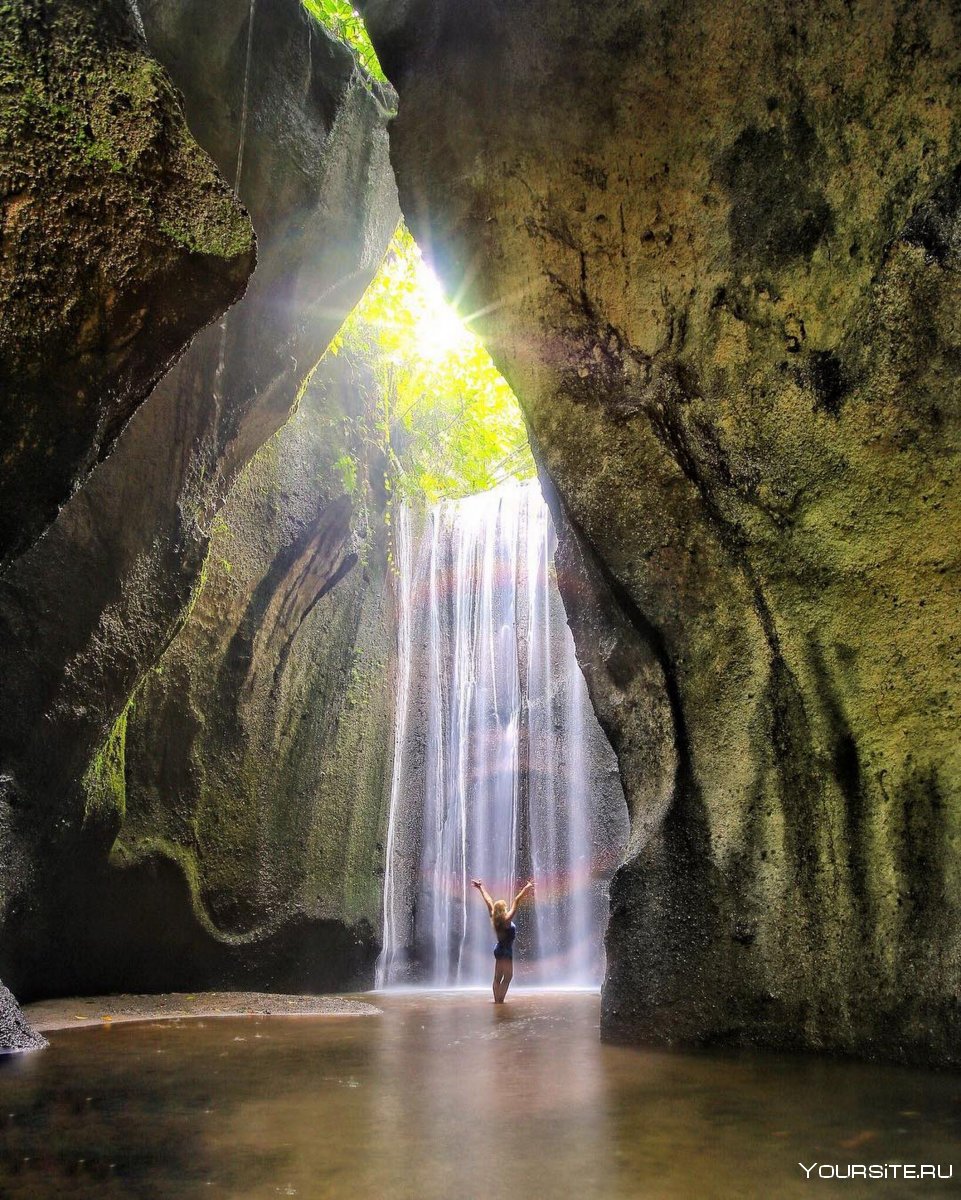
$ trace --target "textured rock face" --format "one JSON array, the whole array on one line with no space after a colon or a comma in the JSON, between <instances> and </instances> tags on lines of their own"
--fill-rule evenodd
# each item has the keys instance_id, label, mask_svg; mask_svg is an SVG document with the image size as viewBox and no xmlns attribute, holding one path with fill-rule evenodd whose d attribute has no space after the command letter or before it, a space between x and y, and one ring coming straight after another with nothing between
<instances>
[{"instance_id":1,"label":"textured rock face","mask_svg":"<svg viewBox=\"0 0 961 1200\"><path fill-rule=\"evenodd\" d=\"M0 568L33 543L77 485L108 452L127 421L192 335L238 299L255 262L250 222L213 164L192 138L167 74L146 52L127 0L64 1L52 6L36 0L22 0L0 10L0 370Z\"/></svg>"},{"instance_id":2,"label":"textured rock face","mask_svg":"<svg viewBox=\"0 0 961 1200\"><path fill-rule=\"evenodd\" d=\"M521 10L443 0L364 4L383 66L401 94L391 150L407 220L469 312L520 399L564 515L565 594L597 707L618 752L634 825L632 854L614 883L603 1023L607 1036L693 1042L740 1039L957 1062L961 886L955 849L959 833L958 372L961 33L955 8L939 3L603 3L590 6L535 0Z\"/></svg>"},{"instance_id":3,"label":"textured rock face","mask_svg":"<svg viewBox=\"0 0 961 1200\"><path fill-rule=\"evenodd\" d=\"M38 1033L27 1023L15 999L6 987L0 984L0 1055L45 1047L48 1043L44 1037Z\"/></svg>"},{"instance_id":4,"label":"textured rock face","mask_svg":"<svg viewBox=\"0 0 961 1200\"><path fill-rule=\"evenodd\" d=\"M185 954L203 951L207 936L196 938L184 871L168 862L155 871L168 912L132 885L126 890L102 867L108 844L103 827L84 815L89 800L81 782L92 762L117 763L116 721L145 672L155 664L183 619L205 562L216 513L241 468L286 419L308 375L377 266L399 214L387 154L385 97L357 70L349 53L306 16L297 0L259 0L251 36L247 0L193 3L170 2L140 5L150 44L181 90L191 128L231 180L239 173L239 191L258 233L259 262L247 293L222 324L204 332L136 415L114 449L37 545L0 584L0 668L5 682L0 753L1 970L22 997L78 987L66 964L95 961L83 953L95 922L85 921L71 944L65 918L81 918L76 895L92 895L143 934L138 971L148 972L153 926L180 923Z\"/></svg>"},{"instance_id":5,"label":"textured rock face","mask_svg":"<svg viewBox=\"0 0 961 1200\"><path fill-rule=\"evenodd\" d=\"M103 914L93 975L113 983L132 974L146 986L174 978L191 987L238 984L254 978L275 987L322 991L371 984L381 900L385 811L391 759L390 658L393 630L387 587L386 458L377 441L377 391L344 359L322 363L289 423L251 460L217 519L203 587L180 633L139 690L91 778L86 823L97 823L113 846L110 865L121 878L110 883L160 904L163 873L179 875L191 908L173 926L162 924L145 948L142 930Z\"/></svg>"}]
</instances>

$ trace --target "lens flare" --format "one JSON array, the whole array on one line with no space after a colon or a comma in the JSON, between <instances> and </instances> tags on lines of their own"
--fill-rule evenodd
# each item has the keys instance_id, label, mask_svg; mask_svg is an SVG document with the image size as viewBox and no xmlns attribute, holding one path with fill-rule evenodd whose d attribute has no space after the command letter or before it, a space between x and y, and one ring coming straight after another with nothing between
<instances>
[{"instance_id":1,"label":"lens flare","mask_svg":"<svg viewBox=\"0 0 961 1200\"><path fill-rule=\"evenodd\" d=\"M419 257L414 274L417 285L417 292L412 298L416 345L418 355L430 363L437 363L453 355L470 349L476 340L467 330L444 299L440 284L431 270Z\"/></svg>"}]
</instances>

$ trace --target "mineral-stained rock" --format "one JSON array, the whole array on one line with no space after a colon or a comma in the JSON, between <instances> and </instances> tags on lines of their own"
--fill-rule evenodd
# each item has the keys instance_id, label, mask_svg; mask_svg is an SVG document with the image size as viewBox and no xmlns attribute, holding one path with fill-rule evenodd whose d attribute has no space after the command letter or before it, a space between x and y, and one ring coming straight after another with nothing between
<instances>
[{"instance_id":1,"label":"mineral-stained rock","mask_svg":"<svg viewBox=\"0 0 961 1200\"><path fill-rule=\"evenodd\" d=\"M4 985L0 982L0 1055L45 1047L48 1043L45 1038L31 1027L24 1017L14 997Z\"/></svg>"},{"instance_id":2,"label":"mineral-stained rock","mask_svg":"<svg viewBox=\"0 0 961 1200\"><path fill-rule=\"evenodd\" d=\"M0 584L0 671L4 680L0 744L0 970L22 997L79 986L66 964L84 961L84 936L97 933L81 920L77 943L70 944L66 922L83 912L77 897L99 895L131 929L140 929L144 972L151 964L150 935L166 922L198 958L210 941L192 922L190 865L174 856L151 868L156 878L152 899L136 887L115 887L104 861L109 841L95 812L108 810L123 777L118 721L139 680L155 664L183 619L203 570L218 508L243 465L286 419L313 367L375 270L399 216L384 132L391 98L358 69L347 47L332 40L295 0L154 0L139 4L151 49L172 73L194 134L238 188L258 233L258 266L246 295L222 323L203 332L128 425L114 450L33 549Z\"/></svg>"},{"instance_id":3,"label":"mineral-stained rock","mask_svg":"<svg viewBox=\"0 0 961 1200\"><path fill-rule=\"evenodd\" d=\"M597 708L618 750L634 824L633 853L614 881L602 1028L608 1037L686 1042L753 1041L958 1063L961 970L959 552L959 181L961 177L961 15L940 1L745 0L736 5L646 0L471 5L457 0L371 0L363 6L381 61L401 96L390 143L403 207L417 239L428 248L518 394L565 520L562 582Z\"/></svg>"},{"instance_id":4,"label":"mineral-stained rock","mask_svg":"<svg viewBox=\"0 0 961 1200\"><path fill-rule=\"evenodd\" d=\"M213 164L191 137L169 76L146 52L128 0L23 0L0 7L0 522L0 569L33 542L78 484L108 452L127 421L191 336L239 298L255 261L250 221Z\"/></svg>"}]
</instances>

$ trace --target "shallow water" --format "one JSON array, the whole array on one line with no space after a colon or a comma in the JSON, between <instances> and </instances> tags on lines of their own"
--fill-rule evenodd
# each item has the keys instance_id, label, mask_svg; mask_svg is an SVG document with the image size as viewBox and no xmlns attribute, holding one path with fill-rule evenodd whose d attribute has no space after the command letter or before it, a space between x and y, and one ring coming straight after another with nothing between
<instances>
[{"instance_id":1,"label":"shallow water","mask_svg":"<svg viewBox=\"0 0 961 1200\"><path fill-rule=\"evenodd\" d=\"M899 1196L960 1193L961 1081L955 1076L779 1056L684 1055L601 1045L598 1039L599 1000L595 994L516 992L499 1008L482 992L381 994L373 998L385 1011L378 1017L240 1019L151 1023L51 1033L50 1051L5 1062L0 1070L0 1197L23 1197L266 1198L271 1197L479 1200L610 1197ZM807 1163L937 1163L955 1166L952 1182L806 1181L797 1161Z\"/></svg>"}]
</instances>

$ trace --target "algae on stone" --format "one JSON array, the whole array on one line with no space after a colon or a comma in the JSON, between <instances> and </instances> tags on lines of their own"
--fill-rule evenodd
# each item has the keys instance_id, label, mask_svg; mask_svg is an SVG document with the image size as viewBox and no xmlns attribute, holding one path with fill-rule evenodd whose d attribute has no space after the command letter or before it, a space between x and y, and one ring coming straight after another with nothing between
<instances>
[{"instance_id":1,"label":"algae on stone","mask_svg":"<svg viewBox=\"0 0 961 1200\"><path fill-rule=\"evenodd\" d=\"M229 496L213 536L204 585L178 635L140 689L127 734L127 809L110 861L131 873L162 857L177 864L188 884L195 921L224 949L219 979L231 981L246 967L228 958L231 946L252 954L283 931L299 930L282 965L286 986L342 988L370 983L380 908L385 808L391 759L390 658L393 643L387 582L387 454L376 429L380 399L373 378L349 355L326 359L313 375L293 417L250 462ZM320 975L308 944L326 945L336 928L353 940L356 949L346 957L332 946ZM198 978L202 964L182 960L168 970Z\"/></svg>"}]
</instances>

